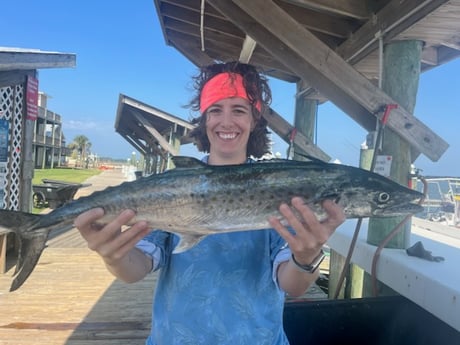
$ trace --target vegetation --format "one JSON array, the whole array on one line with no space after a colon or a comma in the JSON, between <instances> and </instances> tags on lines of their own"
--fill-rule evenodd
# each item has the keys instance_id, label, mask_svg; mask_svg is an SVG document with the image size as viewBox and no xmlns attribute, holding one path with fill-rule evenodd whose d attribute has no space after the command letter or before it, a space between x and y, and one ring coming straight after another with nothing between
<instances>
[{"instance_id":1,"label":"vegetation","mask_svg":"<svg viewBox=\"0 0 460 345\"><path fill-rule=\"evenodd\" d=\"M33 184L41 184L43 179L48 179L59 180L68 182L81 183L90 177L99 174L101 171L97 169L64 169L59 168L55 169L34 169L34 177L32 181Z\"/></svg>"},{"instance_id":2,"label":"vegetation","mask_svg":"<svg viewBox=\"0 0 460 345\"><path fill-rule=\"evenodd\" d=\"M59 168L55 169L34 169L34 177L31 183L39 185L43 183L42 179L58 180L67 182L72 183L81 183L90 177L99 174L102 170L94 169L63 169ZM36 207L40 204L38 202L37 204L34 196L34 204L32 209L32 213L40 213L44 209L41 207Z\"/></svg>"},{"instance_id":3,"label":"vegetation","mask_svg":"<svg viewBox=\"0 0 460 345\"><path fill-rule=\"evenodd\" d=\"M88 157L91 151L92 144L86 136L82 135L77 135L73 140L73 142L68 145L68 148L72 150L72 158L76 159L78 163L78 166L83 167L81 166L88 167Z\"/></svg>"}]
</instances>

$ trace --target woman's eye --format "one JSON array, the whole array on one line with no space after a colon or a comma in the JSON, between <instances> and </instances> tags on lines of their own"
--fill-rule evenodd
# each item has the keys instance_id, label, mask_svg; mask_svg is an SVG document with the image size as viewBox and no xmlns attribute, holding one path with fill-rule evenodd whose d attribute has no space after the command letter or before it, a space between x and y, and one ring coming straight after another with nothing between
<instances>
[{"instance_id":1,"label":"woman's eye","mask_svg":"<svg viewBox=\"0 0 460 345\"><path fill-rule=\"evenodd\" d=\"M221 112L220 108L210 108L208 111L208 113L216 115L214 114L217 114L221 113Z\"/></svg>"},{"instance_id":2,"label":"woman's eye","mask_svg":"<svg viewBox=\"0 0 460 345\"><path fill-rule=\"evenodd\" d=\"M238 115L243 115L247 114L247 111L244 109L240 109L236 108L238 109L234 109L234 113Z\"/></svg>"}]
</instances>

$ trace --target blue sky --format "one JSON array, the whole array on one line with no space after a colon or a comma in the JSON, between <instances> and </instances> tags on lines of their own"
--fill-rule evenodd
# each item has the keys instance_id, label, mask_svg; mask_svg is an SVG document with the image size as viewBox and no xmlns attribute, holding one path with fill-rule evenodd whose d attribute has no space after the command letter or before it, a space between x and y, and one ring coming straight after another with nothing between
<instances>
[{"instance_id":1,"label":"blue sky","mask_svg":"<svg viewBox=\"0 0 460 345\"><path fill-rule=\"evenodd\" d=\"M173 48L166 45L160 27L153 0L139 0L131 2L82 0L70 3L62 0L17 0L3 1L0 25L0 46L27 48L77 54L76 68L43 69L39 71L40 90L50 95L47 108L63 116L63 129L69 144L76 135L85 134L92 143L93 151L99 155L117 158L129 158L133 149L114 129L114 125L119 94L122 93L187 120L193 115L182 106L191 99L190 78L196 71L195 66ZM438 162L432 162L422 154L415 163L424 175L445 175L460 176L460 112L458 102L460 95L460 58L421 75L414 114L449 143L450 147ZM368 133L330 102L319 106L317 142L319 146L332 157L350 165L358 165L360 146ZM295 85L272 79L273 102L271 107L293 123ZM286 155L286 146L276 136L274 150ZM192 146L182 148L182 154L198 155Z\"/></svg>"}]
</instances>

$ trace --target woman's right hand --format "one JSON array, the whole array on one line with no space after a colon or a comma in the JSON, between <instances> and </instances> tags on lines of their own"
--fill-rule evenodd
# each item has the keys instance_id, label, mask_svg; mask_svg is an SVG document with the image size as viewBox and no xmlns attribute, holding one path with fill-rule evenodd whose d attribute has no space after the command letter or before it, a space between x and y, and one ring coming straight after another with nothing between
<instances>
[{"instance_id":1,"label":"woman's right hand","mask_svg":"<svg viewBox=\"0 0 460 345\"><path fill-rule=\"evenodd\" d=\"M136 281L142 278L151 270L152 264L148 257L134 246L151 231L146 221L139 221L126 230L122 231L122 227L130 222L135 215L134 211L129 209L122 211L112 222L102 225L97 221L104 216L104 210L101 208L95 208L81 214L75 219L74 224L88 244L89 248L97 253L101 256L109 270L116 276L121 279L128 282ZM140 275L131 276L137 271Z\"/></svg>"}]
</instances>

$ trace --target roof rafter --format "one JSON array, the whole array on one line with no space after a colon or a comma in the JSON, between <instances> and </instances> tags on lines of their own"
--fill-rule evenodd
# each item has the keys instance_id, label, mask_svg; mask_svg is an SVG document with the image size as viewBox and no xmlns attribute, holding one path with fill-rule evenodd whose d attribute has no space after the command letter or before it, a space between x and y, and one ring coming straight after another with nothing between
<instances>
[{"instance_id":1,"label":"roof rafter","mask_svg":"<svg viewBox=\"0 0 460 345\"><path fill-rule=\"evenodd\" d=\"M381 90L375 86L291 17L274 3L261 0L253 0L249 2L242 0L233 0L232 3L222 0L207 0L215 7L227 16L244 31L281 60L287 57L292 60L300 60L300 65L287 64L295 72L303 79L318 86L318 90L346 112L350 116L355 116L355 111L359 109L360 117L355 119L369 130L373 129L375 121L381 115L382 107L388 104L397 103ZM417 150L421 152L434 161L438 160L448 146L444 141L420 121L399 106L392 114L387 125L404 138ZM284 42L288 49L280 54L272 42Z\"/></svg>"},{"instance_id":2,"label":"roof rafter","mask_svg":"<svg viewBox=\"0 0 460 345\"><path fill-rule=\"evenodd\" d=\"M298 6L308 8L325 11L325 12L351 17L362 20L369 18L371 14L367 6L367 1L359 0L324 0L320 1L314 0L283 0L281 1L292 3Z\"/></svg>"}]
</instances>

